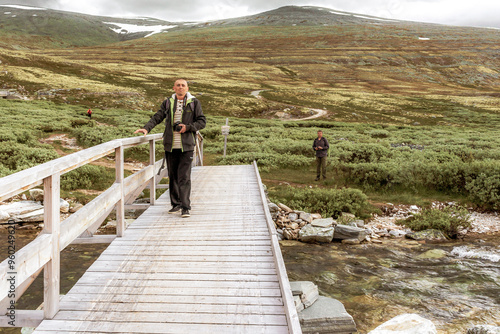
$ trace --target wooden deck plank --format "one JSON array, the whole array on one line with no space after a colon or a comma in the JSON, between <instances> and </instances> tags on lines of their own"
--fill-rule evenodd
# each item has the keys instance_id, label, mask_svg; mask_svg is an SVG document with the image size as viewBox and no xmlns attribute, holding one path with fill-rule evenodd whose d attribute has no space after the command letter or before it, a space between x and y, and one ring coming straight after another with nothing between
<instances>
[{"instance_id":1,"label":"wooden deck plank","mask_svg":"<svg viewBox=\"0 0 500 334\"><path fill-rule=\"evenodd\" d=\"M88 294L92 293L101 294L120 294L129 295L131 299L138 295L168 295L175 296L190 295L194 294L202 296L222 296L271 297L280 297L281 293L279 289L260 289L238 288L227 288L223 287L215 288L194 287L176 288L159 288L146 286L136 287L129 287L95 286L75 285L70 291L69 293L73 293Z\"/></svg>"},{"instance_id":2,"label":"wooden deck plank","mask_svg":"<svg viewBox=\"0 0 500 334\"><path fill-rule=\"evenodd\" d=\"M104 312L82 311L69 311L61 310L56 314L55 320L83 321L100 322L119 322L123 321L123 317L126 315L128 323L142 323L146 322L153 323L177 323L200 324L217 324L240 325L281 325L286 326L287 324L285 315L252 314L218 313L175 313L175 314L163 312L147 312L137 311L124 313L111 311ZM218 309L214 306L214 311Z\"/></svg>"},{"instance_id":3,"label":"wooden deck plank","mask_svg":"<svg viewBox=\"0 0 500 334\"><path fill-rule=\"evenodd\" d=\"M196 314L200 313L217 314L252 314L283 315L283 307L270 305L250 305L228 304L192 304L170 303L121 303L99 302L84 302L80 301L67 301L61 303L61 310L70 311L89 311L120 312L145 312L168 313L191 313Z\"/></svg>"},{"instance_id":4,"label":"wooden deck plank","mask_svg":"<svg viewBox=\"0 0 500 334\"><path fill-rule=\"evenodd\" d=\"M222 334L287 334L289 329L285 326L251 325L219 325L197 324L152 323L132 323L77 321L59 320L43 321L34 333L40 334L51 333L51 334L58 333L66 334L75 333L128 333L161 334L215 334L213 333Z\"/></svg>"},{"instance_id":5,"label":"wooden deck plank","mask_svg":"<svg viewBox=\"0 0 500 334\"><path fill-rule=\"evenodd\" d=\"M247 274L248 275L226 274L203 274L195 273L191 274L185 273L155 273L155 275L151 275L150 273L138 272L134 273L128 272L100 272L88 271L79 279L78 284L82 283L89 279L94 279L93 276L98 275L101 280L149 280L153 281L157 280L166 281L229 281L256 282L276 282L277 278L275 274L269 275Z\"/></svg>"},{"instance_id":6,"label":"wooden deck plank","mask_svg":"<svg viewBox=\"0 0 500 334\"><path fill-rule=\"evenodd\" d=\"M270 306L279 306L283 307L283 300L279 297L263 297L257 296L251 297L229 296L208 296L192 295L174 296L164 295L150 296L140 295L131 300L128 295L114 294L85 294L74 293L65 296L60 303L69 302L115 303L126 304L158 304L156 303L162 304L166 303L175 304L208 304L217 305L222 308L225 305L234 305L243 306L247 305Z\"/></svg>"}]
</instances>

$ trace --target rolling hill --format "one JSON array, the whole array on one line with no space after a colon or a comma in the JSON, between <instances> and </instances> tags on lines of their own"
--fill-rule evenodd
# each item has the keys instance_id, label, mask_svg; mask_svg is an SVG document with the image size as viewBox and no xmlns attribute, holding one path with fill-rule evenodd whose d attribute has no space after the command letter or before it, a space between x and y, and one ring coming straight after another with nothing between
<instances>
[{"instance_id":1,"label":"rolling hill","mask_svg":"<svg viewBox=\"0 0 500 334\"><path fill-rule=\"evenodd\" d=\"M35 7L11 5L0 5L0 46L7 48L20 49L51 48L89 46L107 44L132 39L141 38L153 33L176 26L178 24L151 18L123 18L95 16Z\"/></svg>"},{"instance_id":2,"label":"rolling hill","mask_svg":"<svg viewBox=\"0 0 500 334\"><path fill-rule=\"evenodd\" d=\"M487 123L489 118L477 116L500 112L500 65L498 61L500 36L498 30L492 29L449 26L392 20L335 11L326 8L287 6L275 10L241 18L199 23L172 23L147 19L123 20L52 11L27 11L33 21L48 14L46 35L42 39L40 30L33 30L34 25L26 25L24 45L32 50L16 50L12 43L0 49L0 88L14 88L31 97L100 108L119 107L152 111L168 93L173 80L179 76L189 79L192 91L198 95L210 113L243 117L276 117L277 112L289 111L295 117L302 117L310 112L309 108L327 109L325 118L333 120L398 124L454 124L458 114L462 120L469 118ZM120 24L145 24L170 26L163 33L117 33L111 29ZM56 25L56 17L73 22L76 32L85 24L96 27L85 34L90 40L78 46L78 34L48 28ZM257 89L266 99L259 100L249 94ZM0 34L11 34L14 25L7 29L4 22ZM13 15L15 9L1 8ZM54 42L43 45L40 39Z\"/></svg>"}]
</instances>

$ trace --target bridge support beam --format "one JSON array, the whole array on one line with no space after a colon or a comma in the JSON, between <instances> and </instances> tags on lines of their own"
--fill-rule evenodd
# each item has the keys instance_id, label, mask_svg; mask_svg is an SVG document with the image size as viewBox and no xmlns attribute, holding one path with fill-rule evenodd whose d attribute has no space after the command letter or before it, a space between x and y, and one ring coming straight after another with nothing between
<instances>
[{"instance_id":1,"label":"bridge support beam","mask_svg":"<svg viewBox=\"0 0 500 334\"><path fill-rule=\"evenodd\" d=\"M56 173L44 179L44 232L50 234L52 240L51 259L44 267L44 317L51 320L59 310L60 278L60 173Z\"/></svg>"},{"instance_id":2,"label":"bridge support beam","mask_svg":"<svg viewBox=\"0 0 500 334\"><path fill-rule=\"evenodd\" d=\"M115 176L116 174L115 182L121 185L120 193L121 191L121 198L116 205L116 221L117 222L116 229L116 233L118 237L122 237L125 229L125 209L124 186L124 152L123 145L115 149Z\"/></svg>"}]
</instances>

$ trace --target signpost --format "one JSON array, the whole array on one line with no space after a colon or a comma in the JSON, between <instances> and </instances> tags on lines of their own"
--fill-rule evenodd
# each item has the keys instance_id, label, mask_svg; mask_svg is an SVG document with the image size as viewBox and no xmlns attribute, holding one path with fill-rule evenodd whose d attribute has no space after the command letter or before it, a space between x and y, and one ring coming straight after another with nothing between
<instances>
[{"instance_id":1,"label":"signpost","mask_svg":"<svg viewBox=\"0 0 500 334\"><path fill-rule=\"evenodd\" d=\"M230 126L228 124L228 118L226 118L226 125L221 127L222 129L222 135L226 136L225 137L224 142L224 153L223 157L225 158L226 157L227 141L227 137L229 134L230 130Z\"/></svg>"}]
</instances>

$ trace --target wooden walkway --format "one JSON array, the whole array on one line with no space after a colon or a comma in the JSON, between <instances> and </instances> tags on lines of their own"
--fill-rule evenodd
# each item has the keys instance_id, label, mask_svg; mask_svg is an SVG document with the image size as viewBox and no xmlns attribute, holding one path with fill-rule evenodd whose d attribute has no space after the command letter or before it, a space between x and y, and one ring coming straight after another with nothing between
<instances>
[{"instance_id":1,"label":"wooden walkway","mask_svg":"<svg viewBox=\"0 0 500 334\"><path fill-rule=\"evenodd\" d=\"M300 333L297 316L290 298L289 285L280 254L275 256L276 248L263 205L260 181L254 166L220 166L216 167L197 167L193 169L191 217L182 219L179 214L168 214L170 205L167 192L126 230L124 236L113 241L70 291L62 298L59 311L52 320L44 320L34 333L229 333Z\"/></svg>"}]
</instances>

